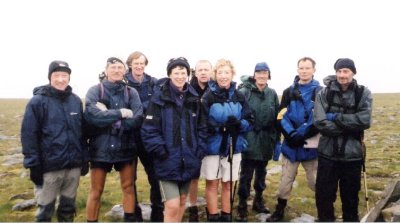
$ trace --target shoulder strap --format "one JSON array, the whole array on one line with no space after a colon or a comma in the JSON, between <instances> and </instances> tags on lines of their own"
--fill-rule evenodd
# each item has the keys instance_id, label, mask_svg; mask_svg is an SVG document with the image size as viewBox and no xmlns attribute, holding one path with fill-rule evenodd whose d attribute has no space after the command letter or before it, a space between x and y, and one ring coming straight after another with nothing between
<instances>
[{"instance_id":1,"label":"shoulder strap","mask_svg":"<svg viewBox=\"0 0 400 223\"><path fill-rule=\"evenodd\" d=\"M366 88L362 85L356 85L354 90L355 98L355 103L354 108L357 109L363 94L364 88ZM334 93L330 88L330 86L328 86L327 88L326 99L327 97L328 107L327 112L329 112L331 107L334 102L333 103Z\"/></svg>"},{"instance_id":2,"label":"shoulder strap","mask_svg":"<svg viewBox=\"0 0 400 223\"><path fill-rule=\"evenodd\" d=\"M100 89L99 95L101 101L102 100L104 99L104 86L102 82L101 82L98 84Z\"/></svg>"},{"instance_id":3,"label":"shoulder strap","mask_svg":"<svg viewBox=\"0 0 400 223\"><path fill-rule=\"evenodd\" d=\"M129 104L131 89L127 86L129 85L125 85L124 90L124 102L127 107ZM99 85L99 91L100 89L99 96L99 101L104 101L105 99L105 93L104 86L102 82L101 82L97 85Z\"/></svg>"},{"instance_id":4,"label":"shoulder strap","mask_svg":"<svg viewBox=\"0 0 400 223\"><path fill-rule=\"evenodd\" d=\"M365 87L362 85L356 85L355 94L355 108L357 109L362 97L363 93Z\"/></svg>"}]
</instances>

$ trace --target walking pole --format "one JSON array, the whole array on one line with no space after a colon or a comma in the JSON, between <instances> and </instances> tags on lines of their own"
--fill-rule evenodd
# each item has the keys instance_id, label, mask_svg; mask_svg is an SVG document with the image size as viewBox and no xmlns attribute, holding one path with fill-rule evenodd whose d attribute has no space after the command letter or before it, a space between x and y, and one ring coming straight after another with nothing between
<instances>
[{"instance_id":1,"label":"walking pole","mask_svg":"<svg viewBox=\"0 0 400 223\"><path fill-rule=\"evenodd\" d=\"M233 139L231 135L230 138L230 143L229 152L228 161L230 164L230 210L231 223L233 220L233 204L234 200L233 195L234 197L233 190L233 181L232 183L233 177L233 143Z\"/></svg>"},{"instance_id":2,"label":"walking pole","mask_svg":"<svg viewBox=\"0 0 400 223\"><path fill-rule=\"evenodd\" d=\"M366 159L366 146L363 139L363 135L361 138L361 143L363 154L362 166L362 170L364 182L365 194L365 198L367 210L367 214L370 210L369 207L369 203L367 183L366 169L365 165Z\"/></svg>"}]
</instances>

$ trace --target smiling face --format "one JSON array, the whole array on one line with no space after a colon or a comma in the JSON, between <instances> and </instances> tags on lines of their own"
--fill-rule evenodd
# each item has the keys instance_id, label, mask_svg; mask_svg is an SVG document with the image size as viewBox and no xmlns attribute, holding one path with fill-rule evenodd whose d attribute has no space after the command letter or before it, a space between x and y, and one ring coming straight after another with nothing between
<instances>
[{"instance_id":1,"label":"smiling face","mask_svg":"<svg viewBox=\"0 0 400 223\"><path fill-rule=\"evenodd\" d=\"M183 90L184 85L185 85L188 78L188 73L186 67L182 66L176 66L176 67L172 69L170 74L169 77L171 80L172 84L176 87L181 91Z\"/></svg>"},{"instance_id":2,"label":"smiling face","mask_svg":"<svg viewBox=\"0 0 400 223\"><path fill-rule=\"evenodd\" d=\"M137 58L132 60L131 66L133 78L134 78L139 81L141 81L143 77L145 68L146 66L146 59L144 55L141 55L141 56Z\"/></svg>"},{"instance_id":3,"label":"smiling face","mask_svg":"<svg viewBox=\"0 0 400 223\"><path fill-rule=\"evenodd\" d=\"M50 77L50 85L56 89L59 90L64 91L67 87L69 83L70 77L69 73L64 71L56 71L52 73Z\"/></svg>"},{"instance_id":4,"label":"smiling face","mask_svg":"<svg viewBox=\"0 0 400 223\"><path fill-rule=\"evenodd\" d=\"M349 86L353 79L354 73L348 68L341 68L336 71L336 77L338 82L342 87L343 89L347 89L348 85Z\"/></svg>"},{"instance_id":5,"label":"smiling face","mask_svg":"<svg viewBox=\"0 0 400 223\"><path fill-rule=\"evenodd\" d=\"M267 83L269 79L269 72L267 71L256 71L254 74L254 78L257 86L263 86L267 85Z\"/></svg>"},{"instance_id":6,"label":"smiling face","mask_svg":"<svg viewBox=\"0 0 400 223\"><path fill-rule=\"evenodd\" d=\"M218 67L215 73L216 76L215 77L217 83L220 88L222 88L229 89L233 78L233 73L231 67L227 65L222 66Z\"/></svg>"},{"instance_id":7,"label":"smiling face","mask_svg":"<svg viewBox=\"0 0 400 223\"><path fill-rule=\"evenodd\" d=\"M125 68L124 64L117 62L113 63L109 63L107 64L105 72L106 72L107 78L110 82L114 82L123 80L123 77L125 73Z\"/></svg>"}]
</instances>

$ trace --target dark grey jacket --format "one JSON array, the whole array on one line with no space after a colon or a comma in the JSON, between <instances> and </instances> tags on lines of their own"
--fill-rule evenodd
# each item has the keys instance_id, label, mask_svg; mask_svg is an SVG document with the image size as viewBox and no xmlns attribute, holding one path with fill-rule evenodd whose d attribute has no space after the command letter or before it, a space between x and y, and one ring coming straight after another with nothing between
<instances>
[{"instance_id":1,"label":"dark grey jacket","mask_svg":"<svg viewBox=\"0 0 400 223\"><path fill-rule=\"evenodd\" d=\"M324 78L324 84L328 87L324 87L317 95L314 110L314 124L322 135L319 142L318 151L318 155L331 160L342 161L353 161L362 160L362 156L363 154L360 139L360 133L369 128L371 124L372 104L372 98L370 90L365 87L362 94L360 101L357 107L355 107L355 89L357 85L356 79L351 83L348 90L344 92L341 92L335 75ZM329 112L338 114L335 121L330 121L326 119L326 114L329 107L327 97L328 88L330 88L333 93L333 102L330 107ZM342 147L344 149L343 153L337 153L337 149Z\"/></svg>"},{"instance_id":2,"label":"dark grey jacket","mask_svg":"<svg viewBox=\"0 0 400 223\"><path fill-rule=\"evenodd\" d=\"M140 126L143 113L142 105L138 93L134 88L126 87L121 83L112 83L107 80L103 80L104 92L104 98L101 98L101 89L100 85L95 85L88 90L85 101L85 107L84 118L90 128L85 128L89 139L89 149L90 161L113 163L133 160L136 155L136 146L132 131ZM133 118L122 118L120 108L127 108L132 110L133 114ZM96 102L101 102L107 106L108 110L102 111L96 107Z\"/></svg>"}]
</instances>

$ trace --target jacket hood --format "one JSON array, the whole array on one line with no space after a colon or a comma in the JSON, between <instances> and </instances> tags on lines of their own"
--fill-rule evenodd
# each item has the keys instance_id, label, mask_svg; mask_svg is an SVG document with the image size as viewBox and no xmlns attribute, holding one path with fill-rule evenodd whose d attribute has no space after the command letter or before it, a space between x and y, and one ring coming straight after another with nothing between
<instances>
[{"instance_id":1,"label":"jacket hood","mask_svg":"<svg viewBox=\"0 0 400 223\"><path fill-rule=\"evenodd\" d=\"M327 86L332 85L330 84L336 81L336 75L330 75L326 77L323 79L323 82L326 87Z\"/></svg>"},{"instance_id":2,"label":"jacket hood","mask_svg":"<svg viewBox=\"0 0 400 223\"><path fill-rule=\"evenodd\" d=\"M243 87L250 89L257 88L255 83L255 79L251 76L247 75L244 75L240 77L241 82L242 80Z\"/></svg>"},{"instance_id":3,"label":"jacket hood","mask_svg":"<svg viewBox=\"0 0 400 223\"><path fill-rule=\"evenodd\" d=\"M326 77L323 80L324 85L328 87L329 85L331 89L334 90L340 91L341 88L339 83L337 81L336 75L330 75ZM352 81L349 86L349 89L353 89L357 84L356 78L355 80L353 77Z\"/></svg>"},{"instance_id":4,"label":"jacket hood","mask_svg":"<svg viewBox=\"0 0 400 223\"><path fill-rule=\"evenodd\" d=\"M56 89L50 85L42 85L44 86L35 87L33 91L33 95L40 95L53 97L57 98L64 99L72 93L72 88L68 85L66 89L63 91Z\"/></svg>"}]
</instances>

